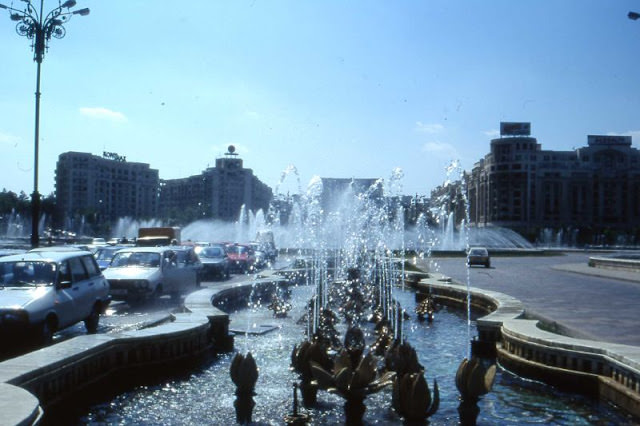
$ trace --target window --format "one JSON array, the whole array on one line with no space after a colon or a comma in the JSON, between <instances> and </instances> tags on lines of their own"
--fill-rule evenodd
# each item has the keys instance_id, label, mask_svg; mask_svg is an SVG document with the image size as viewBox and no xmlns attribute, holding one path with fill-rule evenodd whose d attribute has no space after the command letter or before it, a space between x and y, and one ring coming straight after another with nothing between
<instances>
[{"instance_id":1,"label":"window","mask_svg":"<svg viewBox=\"0 0 640 426\"><path fill-rule=\"evenodd\" d=\"M73 258L69 259L69 264L71 269L71 273L73 282L77 282L88 278L87 272L79 256Z\"/></svg>"},{"instance_id":2,"label":"window","mask_svg":"<svg viewBox=\"0 0 640 426\"><path fill-rule=\"evenodd\" d=\"M91 256L84 256L81 258L84 266L87 272L89 277L95 277L100 275L100 271L98 266L93 257Z\"/></svg>"},{"instance_id":3,"label":"window","mask_svg":"<svg viewBox=\"0 0 640 426\"><path fill-rule=\"evenodd\" d=\"M59 278L59 282L67 282L71 281L71 273L70 268L68 262L67 263L66 261L61 263L60 268Z\"/></svg>"}]
</instances>

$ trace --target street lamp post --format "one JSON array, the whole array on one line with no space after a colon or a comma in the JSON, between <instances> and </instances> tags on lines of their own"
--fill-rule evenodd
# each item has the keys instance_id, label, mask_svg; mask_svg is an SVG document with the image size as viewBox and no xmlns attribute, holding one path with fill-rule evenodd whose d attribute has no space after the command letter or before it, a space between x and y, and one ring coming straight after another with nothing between
<instances>
[{"instance_id":1,"label":"street lamp post","mask_svg":"<svg viewBox=\"0 0 640 426\"><path fill-rule=\"evenodd\" d=\"M62 39L67 33L63 25L74 15L86 16L91 11L87 8L71 10L76 4L76 0L68 0L63 3L58 0L58 6L44 16L44 0L40 0L40 6L39 11L31 4L31 0L22 0L26 5L22 10L0 3L0 9L5 9L9 11L11 20L17 22L16 31L19 35L24 36L32 40L32 49L34 53L34 60L37 64L35 102L34 162L34 190L32 194L32 223L31 246L35 248L39 246L39 230L40 196L38 189L39 128L40 108L40 85L41 65L45 52L48 48L48 43L51 37Z\"/></svg>"}]
</instances>

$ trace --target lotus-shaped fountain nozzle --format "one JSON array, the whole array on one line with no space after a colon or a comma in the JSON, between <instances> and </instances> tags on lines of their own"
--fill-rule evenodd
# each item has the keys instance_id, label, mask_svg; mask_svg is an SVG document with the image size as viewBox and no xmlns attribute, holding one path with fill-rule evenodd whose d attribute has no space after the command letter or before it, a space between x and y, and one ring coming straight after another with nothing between
<instances>
[{"instance_id":1,"label":"lotus-shaped fountain nozzle","mask_svg":"<svg viewBox=\"0 0 640 426\"><path fill-rule=\"evenodd\" d=\"M234 405L236 412L236 419L239 424L247 424L251 423L252 413L255 403L253 400L254 391L258 376L258 368L252 355L249 351L246 356L239 353L236 354L231 363L230 370L231 379L236 386L236 398Z\"/></svg>"},{"instance_id":2,"label":"lotus-shaped fountain nozzle","mask_svg":"<svg viewBox=\"0 0 640 426\"><path fill-rule=\"evenodd\" d=\"M237 386L236 394L253 394L259 371L251 352L248 352L246 356L239 353L236 354L232 361L230 368L230 373L232 381Z\"/></svg>"},{"instance_id":3,"label":"lotus-shaped fountain nozzle","mask_svg":"<svg viewBox=\"0 0 640 426\"><path fill-rule=\"evenodd\" d=\"M318 386L313 382L313 377L311 369L311 361L316 363L326 370L332 370L333 362L327 351L327 345L321 340L316 340L312 341L306 340L298 345L294 346L291 356L291 368L300 375L300 389L303 399L303 403L306 408L315 405L316 401Z\"/></svg>"},{"instance_id":4,"label":"lotus-shaped fountain nozzle","mask_svg":"<svg viewBox=\"0 0 640 426\"><path fill-rule=\"evenodd\" d=\"M456 375L456 386L460 393L463 400L477 401L479 397L489 392L492 388L496 372L496 364L485 365L478 357L472 357L469 361L466 357L459 366Z\"/></svg>"},{"instance_id":5,"label":"lotus-shaped fountain nozzle","mask_svg":"<svg viewBox=\"0 0 640 426\"><path fill-rule=\"evenodd\" d=\"M387 351L384 358L385 368L388 371L395 371L399 377L407 374L423 372L425 368L419 363L417 354L414 348L410 344L405 341L396 340L393 344Z\"/></svg>"},{"instance_id":6,"label":"lotus-shaped fountain nozzle","mask_svg":"<svg viewBox=\"0 0 640 426\"><path fill-rule=\"evenodd\" d=\"M429 322L433 321L434 314L436 310L435 303L431 295L429 295L424 299L416 306L415 311L419 320L427 319Z\"/></svg>"},{"instance_id":7,"label":"lotus-shaped fountain nozzle","mask_svg":"<svg viewBox=\"0 0 640 426\"><path fill-rule=\"evenodd\" d=\"M421 372L417 373L406 374L402 376L396 376L393 383L393 392L392 405L398 414L408 421L421 421L433 415L439 409L439 388L436 380L434 378L433 391L433 397L424 376Z\"/></svg>"},{"instance_id":8,"label":"lotus-shaped fountain nozzle","mask_svg":"<svg viewBox=\"0 0 640 426\"><path fill-rule=\"evenodd\" d=\"M281 298L275 292L272 296L271 302L267 308L273 312L274 317L279 318L285 318L290 310L292 309L292 305Z\"/></svg>"},{"instance_id":9,"label":"lotus-shaped fountain nozzle","mask_svg":"<svg viewBox=\"0 0 640 426\"><path fill-rule=\"evenodd\" d=\"M327 352L327 346L322 341L318 340L311 341L306 340L298 345L294 346L291 356L291 368L295 371L304 379L312 380L311 366L310 362L313 361L321 366L326 370L330 370L333 364L331 359Z\"/></svg>"},{"instance_id":10,"label":"lotus-shaped fountain nozzle","mask_svg":"<svg viewBox=\"0 0 640 426\"><path fill-rule=\"evenodd\" d=\"M370 349L375 355L379 356L383 356L386 352L391 346L394 341L393 333L387 321L383 320L375 326L376 336L376 341L371 345Z\"/></svg>"},{"instance_id":11,"label":"lotus-shaped fountain nozzle","mask_svg":"<svg viewBox=\"0 0 640 426\"><path fill-rule=\"evenodd\" d=\"M353 399L363 399L368 395L376 392L391 384L395 373L393 372L387 372L380 377L377 377L377 358L370 352L362 357L356 367L354 367L351 357L347 350L344 349L339 352L334 361L333 371L327 371L318 364L312 361L311 364L313 376L319 388L335 393L348 400Z\"/></svg>"}]
</instances>

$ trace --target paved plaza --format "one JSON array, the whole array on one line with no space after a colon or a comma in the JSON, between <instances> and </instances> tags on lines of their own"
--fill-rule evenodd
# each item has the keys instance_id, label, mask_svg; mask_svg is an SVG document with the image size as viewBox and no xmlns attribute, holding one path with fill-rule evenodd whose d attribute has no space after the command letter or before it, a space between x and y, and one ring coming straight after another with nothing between
<instances>
[{"instance_id":1,"label":"paved plaza","mask_svg":"<svg viewBox=\"0 0 640 426\"><path fill-rule=\"evenodd\" d=\"M465 285L467 277L471 275L471 287L500 292L519 299L524 305L528 313L550 322L555 322L566 329L571 336L608 342L640 346L640 330L638 322L638 304L640 300L640 272L589 267L587 263L588 253L554 258L544 265L540 265L538 260L531 258L492 258L492 269L477 268L467 271L462 258L450 259L437 259L440 274L451 277L457 284Z\"/></svg>"}]
</instances>

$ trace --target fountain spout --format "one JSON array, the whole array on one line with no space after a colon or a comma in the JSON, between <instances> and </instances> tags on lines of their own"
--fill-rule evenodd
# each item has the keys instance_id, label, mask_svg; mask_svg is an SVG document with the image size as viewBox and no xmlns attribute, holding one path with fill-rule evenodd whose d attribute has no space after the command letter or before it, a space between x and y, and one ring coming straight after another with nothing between
<instances>
[{"instance_id":1,"label":"fountain spout","mask_svg":"<svg viewBox=\"0 0 640 426\"><path fill-rule=\"evenodd\" d=\"M300 426L309 424L311 419L310 415L303 413L298 413L298 399L297 394L298 384L294 382L293 385L293 406L292 408L293 412L284 418L286 424L289 425Z\"/></svg>"},{"instance_id":2,"label":"fountain spout","mask_svg":"<svg viewBox=\"0 0 640 426\"><path fill-rule=\"evenodd\" d=\"M236 398L234 405L236 412L236 419L239 424L247 424L251 423L252 413L255 403L253 399L255 386L258 376L258 368L252 355L249 351L245 357L238 352L231 363L230 370L231 379L236 386Z\"/></svg>"}]
</instances>

